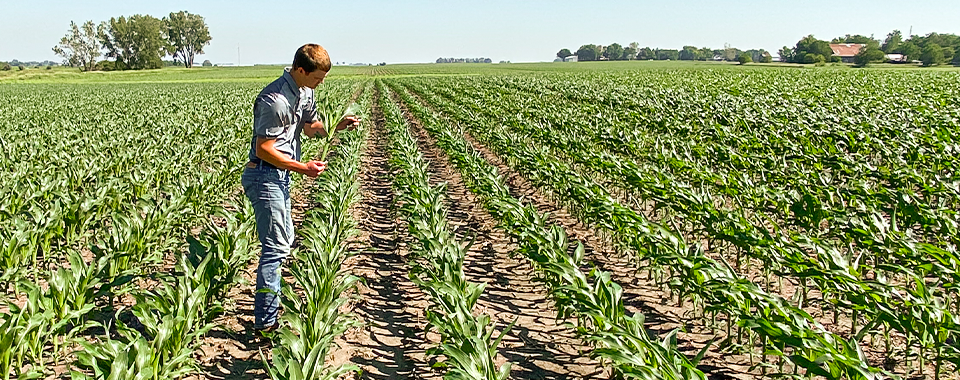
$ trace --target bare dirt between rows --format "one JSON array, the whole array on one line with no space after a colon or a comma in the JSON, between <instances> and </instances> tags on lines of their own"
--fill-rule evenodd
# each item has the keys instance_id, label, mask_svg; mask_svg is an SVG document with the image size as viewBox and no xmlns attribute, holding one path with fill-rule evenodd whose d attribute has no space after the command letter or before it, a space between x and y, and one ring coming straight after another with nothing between
<instances>
[{"instance_id":1,"label":"bare dirt between rows","mask_svg":"<svg viewBox=\"0 0 960 380\"><path fill-rule=\"evenodd\" d=\"M511 379L594 379L607 378L611 374L588 356L589 349L576 336L572 328L556 320L556 312L545 288L534 281L533 268L522 257L510 257L517 248L502 231L496 228L496 221L482 206L473 193L468 190L460 173L410 112L402 105L405 115L420 149L429 164L432 185L447 182L447 196L445 200L450 224L459 240L468 241L475 239L464 260L464 270L468 281L488 284L479 300L477 312L489 314L497 327L498 334L512 322L517 321L498 347L499 364L512 361Z\"/></svg>"}]
</instances>

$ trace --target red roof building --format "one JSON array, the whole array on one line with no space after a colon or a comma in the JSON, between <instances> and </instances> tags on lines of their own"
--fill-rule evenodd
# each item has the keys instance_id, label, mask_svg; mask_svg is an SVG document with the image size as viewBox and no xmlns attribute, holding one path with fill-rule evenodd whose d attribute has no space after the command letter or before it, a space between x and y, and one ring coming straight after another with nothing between
<instances>
[{"instance_id":1,"label":"red roof building","mask_svg":"<svg viewBox=\"0 0 960 380\"><path fill-rule=\"evenodd\" d=\"M833 52L833 56L837 56L841 57L842 61L846 63L852 63L855 56L859 53L862 48L866 46L865 44L856 44L847 43L843 44L831 44L829 45Z\"/></svg>"}]
</instances>

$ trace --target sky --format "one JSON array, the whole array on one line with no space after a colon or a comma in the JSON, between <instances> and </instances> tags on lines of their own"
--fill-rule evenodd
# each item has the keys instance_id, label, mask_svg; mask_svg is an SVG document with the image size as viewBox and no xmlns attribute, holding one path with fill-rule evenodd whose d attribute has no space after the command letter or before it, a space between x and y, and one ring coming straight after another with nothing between
<instances>
[{"instance_id":1,"label":"sky","mask_svg":"<svg viewBox=\"0 0 960 380\"><path fill-rule=\"evenodd\" d=\"M791 46L808 33L825 40L848 34L872 35L881 40L893 29L924 35L931 32L960 34L960 0L929 0L918 2L878 0L816 1L745 0L739 1L716 0L630 1L599 0L585 1L428 0L406 1L360 0L338 2L301 0L274 2L243 0L154 0L147 2L128 0L0 0L0 61L62 61L51 50L67 32L71 21L81 24L88 19L98 23L114 17L144 14L159 18L182 10L204 17L213 40L195 60L245 65L290 63L296 49L307 42L324 45L335 62L364 63L400 63L433 62L439 57L468 58L485 57L497 61L526 62L551 61L562 47L575 51L583 44L639 43L641 47L680 49L684 45L721 49L726 44L742 49L765 49L774 53L783 46Z\"/></svg>"}]
</instances>

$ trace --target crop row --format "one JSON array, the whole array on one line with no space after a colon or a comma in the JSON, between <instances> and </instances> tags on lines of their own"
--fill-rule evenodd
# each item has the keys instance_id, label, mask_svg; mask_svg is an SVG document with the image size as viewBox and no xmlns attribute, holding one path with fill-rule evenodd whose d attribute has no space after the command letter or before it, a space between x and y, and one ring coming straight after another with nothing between
<instances>
[{"instance_id":1,"label":"crop row","mask_svg":"<svg viewBox=\"0 0 960 380\"><path fill-rule=\"evenodd\" d=\"M263 358L268 373L274 380L310 380L335 379L345 373L361 371L355 364L335 366L327 362L334 340L348 329L359 325L358 321L341 310L349 298L347 293L361 279L348 273L342 264L350 255L346 244L358 233L357 221L353 219L350 210L360 199L359 184L360 160L370 128L363 126L355 130L330 134L338 140L335 159L329 161L326 170L315 181L312 195L314 203L320 206L309 210L305 216L303 226L298 232L302 238L301 247L293 252L290 270L296 284L284 284L281 289L283 310L280 327L273 335L272 361ZM329 114L343 114L344 103L332 100L318 101L318 108L330 108ZM361 96L359 109L368 111L371 98L368 87L366 96ZM335 118L327 115L325 125ZM328 144L333 143L333 138L322 141ZM325 152L334 147L322 147ZM365 117L365 111L356 116Z\"/></svg>"},{"instance_id":2,"label":"crop row","mask_svg":"<svg viewBox=\"0 0 960 380\"><path fill-rule=\"evenodd\" d=\"M463 267L465 256L471 243L458 240L449 226L446 207L443 203L446 195L446 183L430 186L428 165L410 134L409 127L398 105L390 99L389 90L379 81L380 108L383 113L390 143L390 164L398 170L394 180L394 191L414 242L410 278L429 296L431 305L426 312L427 321L441 336L440 345L429 353L446 356L447 377L462 379L508 379L510 372L511 362L499 367L495 364L499 342L512 326L507 326L494 338L496 331L488 314L474 315L473 311L485 288L485 284L468 282Z\"/></svg>"}]
</instances>

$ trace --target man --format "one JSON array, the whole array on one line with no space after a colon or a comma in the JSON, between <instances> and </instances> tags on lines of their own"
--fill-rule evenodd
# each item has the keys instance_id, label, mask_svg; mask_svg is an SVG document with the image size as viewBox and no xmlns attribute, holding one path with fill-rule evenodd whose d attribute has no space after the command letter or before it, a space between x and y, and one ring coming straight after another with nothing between
<instances>
[{"instance_id":1,"label":"man","mask_svg":"<svg viewBox=\"0 0 960 380\"><path fill-rule=\"evenodd\" d=\"M317 118L314 90L324 79L331 67L330 59L324 48L315 44L307 44L297 49L291 69L286 69L281 77L264 88L254 101L254 120L249 159L242 176L242 184L246 195L254 207L258 238L261 244L261 253L257 274L254 314L255 319L254 328L258 334L275 329L278 324L279 295L281 278L280 273L281 264L289 254L294 238L290 196L290 171L316 177L325 170L326 162L316 161L301 162L301 150L300 135L304 132L308 137L327 136L325 126ZM347 116L336 125L337 130L356 128L359 119Z\"/></svg>"}]
</instances>

